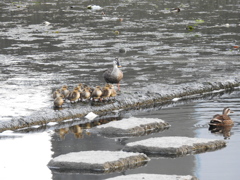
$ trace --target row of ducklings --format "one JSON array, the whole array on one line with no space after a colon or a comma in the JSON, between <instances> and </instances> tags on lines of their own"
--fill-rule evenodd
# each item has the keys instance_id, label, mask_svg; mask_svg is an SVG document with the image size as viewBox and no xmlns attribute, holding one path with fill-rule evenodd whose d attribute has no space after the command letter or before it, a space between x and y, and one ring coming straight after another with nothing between
<instances>
[{"instance_id":1,"label":"row of ducklings","mask_svg":"<svg viewBox=\"0 0 240 180\"><path fill-rule=\"evenodd\" d=\"M96 86L95 88L90 87L86 85L84 85L80 83L80 84L71 91L72 90L69 90L67 85L62 86L62 88L58 89L57 90L53 92L54 106L57 107L62 107L63 103L67 100L71 101L70 102L70 103L74 103L78 101L88 100L97 101L108 100L112 97L114 97L118 94L117 93L112 84L106 84L105 87Z\"/></svg>"}]
</instances>

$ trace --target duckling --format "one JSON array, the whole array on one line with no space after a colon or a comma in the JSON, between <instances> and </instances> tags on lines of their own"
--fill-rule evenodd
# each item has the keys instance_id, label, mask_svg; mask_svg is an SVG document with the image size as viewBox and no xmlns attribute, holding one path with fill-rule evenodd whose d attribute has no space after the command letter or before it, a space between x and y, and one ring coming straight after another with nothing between
<instances>
[{"instance_id":1,"label":"duckling","mask_svg":"<svg viewBox=\"0 0 240 180\"><path fill-rule=\"evenodd\" d=\"M100 86L96 86L96 87L93 91L91 96L93 101L95 101L95 99L97 99L101 101L102 91Z\"/></svg>"},{"instance_id":2,"label":"duckling","mask_svg":"<svg viewBox=\"0 0 240 180\"><path fill-rule=\"evenodd\" d=\"M60 95L60 96L55 98L54 101L54 107L59 107L57 108L62 107L63 103L64 103L63 96L64 95Z\"/></svg>"},{"instance_id":3,"label":"duckling","mask_svg":"<svg viewBox=\"0 0 240 180\"><path fill-rule=\"evenodd\" d=\"M111 91L110 97L116 97L117 95L117 93L113 85L112 84L108 84L105 86L108 86Z\"/></svg>"},{"instance_id":4,"label":"duckling","mask_svg":"<svg viewBox=\"0 0 240 180\"><path fill-rule=\"evenodd\" d=\"M108 100L111 94L111 89L107 86L105 86L102 90L102 96L100 96L104 99L107 99L108 97Z\"/></svg>"},{"instance_id":5,"label":"duckling","mask_svg":"<svg viewBox=\"0 0 240 180\"><path fill-rule=\"evenodd\" d=\"M116 58L113 62L113 68L110 68L106 70L103 74L103 76L106 82L109 83L113 83L111 84L117 83L118 85L118 89L120 92L120 84L119 84L123 77L123 72L117 67L121 67L120 63L119 62L118 58Z\"/></svg>"},{"instance_id":6,"label":"duckling","mask_svg":"<svg viewBox=\"0 0 240 180\"><path fill-rule=\"evenodd\" d=\"M68 87L69 86L65 85L60 89L60 93L64 96L62 97L66 99L70 92L68 89Z\"/></svg>"},{"instance_id":7,"label":"duckling","mask_svg":"<svg viewBox=\"0 0 240 180\"><path fill-rule=\"evenodd\" d=\"M60 89L58 89L54 91L53 94L53 99L57 99L56 98L61 96Z\"/></svg>"},{"instance_id":8,"label":"duckling","mask_svg":"<svg viewBox=\"0 0 240 180\"><path fill-rule=\"evenodd\" d=\"M81 93L80 92L81 96L80 94L81 98L81 100L86 99L90 99L91 95L90 88L89 87L85 87Z\"/></svg>"},{"instance_id":9,"label":"duckling","mask_svg":"<svg viewBox=\"0 0 240 180\"><path fill-rule=\"evenodd\" d=\"M219 126L232 125L234 124L233 120L228 116L229 113L233 113L234 112L230 110L229 107L227 107L223 109L223 113L222 115L218 114L214 115L212 119L209 124L211 126Z\"/></svg>"},{"instance_id":10,"label":"duckling","mask_svg":"<svg viewBox=\"0 0 240 180\"><path fill-rule=\"evenodd\" d=\"M73 103L80 98L80 94L79 89L78 87L75 87L73 91L69 93L69 94L67 98L69 100L70 100L71 103Z\"/></svg>"},{"instance_id":11,"label":"duckling","mask_svg":"<svg viewBox=\"0 0 240 180\"><path fill-rule=\"evenodd\" d=\"M82 83L79 83L77 87L78 87L80 92L82 92L82 91L84 87Z\"/></svg>"}]
</instances>

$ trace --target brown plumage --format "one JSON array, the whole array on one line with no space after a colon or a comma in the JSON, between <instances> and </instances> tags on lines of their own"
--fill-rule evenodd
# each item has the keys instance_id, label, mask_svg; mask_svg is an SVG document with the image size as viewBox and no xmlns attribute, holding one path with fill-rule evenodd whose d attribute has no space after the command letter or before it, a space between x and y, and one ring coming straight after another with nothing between
<instances>
[{"instance_id":1,"label":"brown plumage","mask_svg":"<svg viewBox=\"0 0 240 180\"><path fill-rule=\"evenodd\" d=\"M90 99L91 95L90 88L89 87L85 87L81 93L80 92L81 96L80 94L82 100L85 99Z\"/></svg>"},{"instance_id":2,"label":"brown plumage","mask_svg":"<svg viewBox=\"0 0 240 180\"><path fill-rule=\"evenodd\" d=\"M117 93L113 85L111 84L106 84L107 88L108 86L111 91L110 97L116 97Z\"/></svg>"},{"instance_id":3,"label":"brown plumage","mask_svg":"<svg viewBox=\"0 0 240 180\"><path fill-rule=\"evenodd\" d=\"M114 84L118 84L118 90L120 90L120 81L121 81L123 77L123 72L117 67L121 67L120 63L119 62L118 58L116 58L113 62L113 68L110 68L106 70L103 74L103 76L106 82L109 83Z\"/></svg>"},{"instance_id":4,"label":"brown plumage","mask_svg":"<svg viewBox=\"0 0 240 180\"><path fill-rule=\"evenodd\" d=\"M60 96L55 98L54 101L54 107L62 107L62 106L64 102L63 97L61 94Z\"/></svg>"},{"instance_id":5,"label":"brown plumage","mask_svg":"<svg viewBox=\"0 0 240 180\"><path fill-rule=\"evenodd\" d=\"M56 98L61 96L60 89L57 89L57 90L53 92L53 99L57 99Z\"/></svg>"},{"instance_id":6,"label":"brown plumage","mask_svg":"<svg viewBox=\"0 0 240 180\"><path fill-rule=\"evenodd\" d=\"M73 91L69 93L69 95L67 97L68 101L69 99L72 104L73 101L73 103L80 98L80 94L79 89L78 87L75 87Z\"/></svg>"},{"instance_id":7,"label":"brown plumage","mask_svg":"<svg viewBox=\"0 0 240 180\"><path fill-rule=\"evenodd\" d=\"M227 107L223 109L223 114L219 115L221 114L218 114L214 115L212 119L209 124L211 126L219 126L232 125L234 124L233 120L228 116L229 113L233 113L233 111L232 111Z\"/></svg>"},{"instance_id":8,"label":"brown plumage","mask_svg":"<svg viewBox=\"0 0 240 180\"><path fill-rule=\"evenodd\" d=\"M60 89L60 92L63 96L63 98L67 98L68 94L69 96L70 90L69 92L68 87L69 86L65 85Z\"/></svg>"},{"instance_id":9,"label":"brown plumage","mask_svg":"<svg viewBox=\"0 0 240 180\"><path fill-rule=\"evenodd\" d=\"M95 99L97 99L101 101L102 91L100 86L96 86L96 87L93 91L91 96L94 102Z\"/></svg>"},{"instance_id":10,"label":"brown plumage","mask_svg":"<svg viewBox=\"0 0 240 180\"><path fill-rule=\"evenodd\" d=\"M109 98L111 94L111 89L107 86L105 86L102 90L102 96L100 96L104 99L109 99Z\"/></svg>"}]
</instances>

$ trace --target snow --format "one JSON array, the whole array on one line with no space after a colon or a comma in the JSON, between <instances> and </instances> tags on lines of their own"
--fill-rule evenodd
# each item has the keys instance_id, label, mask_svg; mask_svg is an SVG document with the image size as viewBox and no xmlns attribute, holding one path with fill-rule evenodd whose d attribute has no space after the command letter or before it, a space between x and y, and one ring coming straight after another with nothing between
<instances>
[{"instance_id":1,"label":"snow","mask_svg":"<svg viewBox=\"0 0 240 180\"><path fill-rule=\"evenodd\" d=\"M139 141L128 143L127 146L129 147L138 145L143 146L153 147L164 148L168 148L172 147L174 148L178 148L185 145L190 146L192 146L197 143L208 143L214 141L216 141L216 139L209 139L197 138L193 138L177 136L171 136L169 137L151 138Z\"/></svg>"},{"instance_id":2,"label":"snow","mask_svg":"<svg viewBox=\"0 0 240 180\"><path fill-rule=\"evenodd\" d=\"M164 123L166 122L160 119L152 118L142 118L130 117L132 118L125 119L118 121L114 121L107 123L109 124L104 124L96 127L100 129L102 128L106 128L110 127L112 128L123 129L125 130L137 127L141 125L146 125L152 123Z\"/></svg>"},{"instance_id":3,"label":"snow","mask_svg":"<svg viewBox=\"0 0 240 180\"><path fill-rule=\"evenodd\" d=\"M124 176L124 175L116 177L105 179L108 180L141 180L145 179L154 180L161 180L159 179L164 180L192 180L193 178L194 177L189 175L185 176L173 175L168 175L152 174L130 174L132 175L128 175Z\"/></svg>"},{"instance_id":4,"label":"snow","mask_svg":"<svg viewBox=\"0 0 240 180\"><path fill-rule=\"evenodd\" d=\"M61 155L53 159L54 162L75 162L93 164L103 164L107 162L110 162L119 160L121 158L126 158L132 156L145 155L141 153L137 153L120 151L82 151L80 152L74 152L63 155ZM99 158L100 157L102 158Z\"/></svg>"}]
</instances>

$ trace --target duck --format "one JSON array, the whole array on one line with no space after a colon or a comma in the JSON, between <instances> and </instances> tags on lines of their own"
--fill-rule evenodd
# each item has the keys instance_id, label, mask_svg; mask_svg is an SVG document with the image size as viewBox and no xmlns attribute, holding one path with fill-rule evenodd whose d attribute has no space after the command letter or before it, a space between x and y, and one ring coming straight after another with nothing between
<instances>
[{"instance_id":1,"label":"duck","mask_svg":"<svg viewBox=\"0 0 240 180\"><path fill-rule=\"evenodd\" d=\"M71 103L73 103L80 98L80 96L79 87L75 87L73 91L69 93L68 98L67 96L68 101L69 99Z\"/></svg>"},{"instance_id":2,"label":"duck","mask_svg":"<svg viewBox=\"0 0 240 180\"><path fill-rule=\"evenodd\" d=\"M112 84L116 84L118 85L118 89L120 92L120 81L121 81L123 77L123 72L118 68L121 67L120 63L117 57L113 62L113 68L110 68L106 70L103 74L103 76L106 82Z\"/></svg>"},{"instance_id":3,"label":"duck","mask_svg":"<svg viewBox=\"0 0 240 180\"><path fill-rule=\"evenodd\" d=\"M219 114L214 115L209 124L211 126L220 126L233 125L234 123L232 119L228 116L229 113L233 113L233 111L231 111L229 107L225 107L223 110L223 113L221 115Z\"/></svg>"},{"instance_id":4,"label":"duck","mask_svg":"<svg viewBox=\"0 0 240 180\"><path fill-rule=\"evenodd\" d=\"M52 96L54 100L55 98L56 100L56 98L61 96L60 89L58 89L54 91Z\"/></svg>"},{"instance_id":5,"label":"duck","mask_svg":"<svg viewBox=\"0 0 240 180\"><path fill-rule=\"evenodd\" d=\"M64 102L63 97L63 95L60 95L60 96L55 98L54 101L54 107L60 108L60 106L61 108Z\"/></svg>"},{"instance_id":6,"label":"duck","mask_svg":"<svg viewBox=\"0 0 240 180\"><path fill-rule=\"evenodd\" d=\"M106 99L104 100L109 99L109 97L110 97L112 92L110 88L108 87L110 86L105 86L102 90L102 97L101 95L102 99Z\"/></svg>"},{"instance_id":7,"label":"duck","mask_svg":"<svg viewBox=\"0 0 240 180\"><path fill-rule=\"evenodd\" d=\"M79 88L79 92L82 92L84 87L85 86L81 83L80 83L76 86Z\"/></svg>"},{"instance_id":8,"label":"duck","mask_svg":"<svg viewBox=\"0 0 240 180\"><path fill-rule=\"evenodd\" d=\"M96 86L92 93L92 97L91 95L93 101L95 101L95 99L97 99L101 101L102 91L100 86Z\"/></svg>"},{"instance_id":9,"label":"duck","mask_svg":"<svg viewBox=\"0 0 240 180\"><path fill-rule=\"evenodd\" d=\"M117 95L117 93L113 85L111 84L106 84L107 88L108 86L111 91L110 97L116 97Z\"/></svg>"},{"instance_id":10,"label":"duck","mask_svg":"<svg viewBox=\"0 0 240 180\"><path fill-rule=\"evenodd\" d=\"M60 92L63 96L63 98L67 98L68 94L69 96L70 90L69 92L68 87L69 86L65 85L61 87L63 88L60 89Z\"/></svg>"},{"instance_id":11,"label":"duck","mask_svg":"<svg viewBox=\"0 0 240 180\"><path fill-rule=\"evenodd\" d=\"M80 92L81 100L86 99L90 99L91 95L90 88L89 87L85 87L81 93Z\"/></svg>"},{"instance_id":12,"label":"duck","mask_svg":"<svg viewBox=\"0 0 240 180\"><path fill-rule=\"evenodd\" d=\"M173 8L172 7L171 12L180 12L180 8Z\"/></svg>"}]
</instances>

